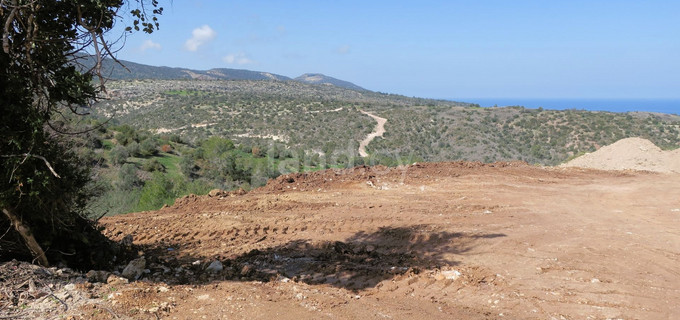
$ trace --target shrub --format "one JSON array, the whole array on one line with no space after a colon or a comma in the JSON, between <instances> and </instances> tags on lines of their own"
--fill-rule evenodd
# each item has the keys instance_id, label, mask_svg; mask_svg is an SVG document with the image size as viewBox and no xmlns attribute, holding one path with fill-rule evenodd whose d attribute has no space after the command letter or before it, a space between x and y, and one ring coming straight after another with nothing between
<instances>
[{"instance_id":1,"label":"shrub","mask_svg":"<svg viewBox=\"0 0 680 320\"><path fill-rule=\"evenodd\" d=\"M174 184L170 179L163 174L155 171L151 180L147 181L142 189L139 202L136 208L137 211L141 211L156 210L160 208L165 204L170 205L174 203L175 195L173 191Z\"/></svg>"},{"instance_id":2,"label":"shrub","mask_svg":"<svg viewBox=\"0 0 680 320\"><path fill-rule=\"evenodd\" d=\"M152 138L149 138L145 140L140 144L140 154L145 157L148 157L154 155L158 153L156 141Z\"/></svg>"},{"instance_id":3,"label":"shrub","mask_svg":"<svg viewBox=\"0 0 680 320\"><path fill-rule=\"evenodd\" d=\"M132 190L139 187L143 184L141 180L137 174L137 167L133 164L123 164L118 174L118 188L122 190Z\"/></svg>"},{"instance_id":4,"label":"shrub","mask_svg":"<svg viewBox=\"0 0 680 320\"><path fill-rule=\"evenodd\" d=\"M129 154L126 148L122 146L118 145L110 152L110 161L115 165L121 165L125 163L126 163L127 159L129 156Z\"/></svg>"},{"instance_id":5,"label":"shrub","mask_svg":"<svg viewBox=\"0 0 680 320\"><path fill-rule=\"evenodd\" d=\"M148 160L144 162L143 166L143 170L145 171L152 172L165 172L165 166L158 161L158 160L154 158Z\"/></svg>"}]
</instances>

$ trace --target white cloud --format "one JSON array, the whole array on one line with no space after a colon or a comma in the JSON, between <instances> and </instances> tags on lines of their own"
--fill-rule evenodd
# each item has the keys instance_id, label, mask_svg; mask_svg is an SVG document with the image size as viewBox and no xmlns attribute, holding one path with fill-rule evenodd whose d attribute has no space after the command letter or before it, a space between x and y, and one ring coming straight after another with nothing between
<instances>
[{"instance_id":1,"label":"white cloud","mask_svg":"<svg viewBox=\"0 0 680 320\"><path fill-rule=\"evenodd\" d=\"M230 54L223 57L223 61L229 64L237 64L239 65L252 64L256 62L249 58L246 54L242 53L239 53L235 54Z\"/></svg>"},{"instance_id":2,"label":"white cloud","mask_svg":"<svg viewBox=\"0 0 680 320\"><path fill-rule=\"evenodd\" d=\"M343 55L350 53L350 49L351 49L349 45L342 45L336 49L336 53Z\"/></svg>"},{"instance_id":3,"label":"white cloud","mask_svg":"<svg viewBox=\"0 0 680 320\"><path fill-rule=\"evenodd\" d=\"M235 54L229 54L223 57L223 61L229 64L235 64L242 65L251 64L255 63L255 61L249 58L246 54L242 53L237 53Z\"/></svg>"},{"instance_id":4,"label":"white cloud","mask_svg":"<svg viewBox=\"0 0 680 320\"><path fill-rule=\"evenodd\" d=\"M218 34L208 25L204 25L198 28L197 28L192 31L192 37L185 42L184 48L189 51L197 51L200 46L209 42L213 40Z\"/></svg>"},{"instance_id":5,"label":"white cloud","mask_svg":"<svg viewBox=\"0 0 680 320\"><path fill-rule=\"evenodd\" d=\"M142 44L139 49L142 51L145 51L151 49L159 50L163 48L162 47L160 44L147 39Z\"/></svg>"}]
</instances>

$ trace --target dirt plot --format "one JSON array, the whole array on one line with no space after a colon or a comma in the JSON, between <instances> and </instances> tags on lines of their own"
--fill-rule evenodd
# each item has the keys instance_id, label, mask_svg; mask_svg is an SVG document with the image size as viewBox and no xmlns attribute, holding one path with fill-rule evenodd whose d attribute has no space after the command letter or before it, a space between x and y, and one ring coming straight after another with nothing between
<instances>
[{"instance_id":1,"label":"dirt plot","mask_svg":"<svg viewBox=\"0 0 680 320\"><path fill-rule=\"evenodd\" d=\"M69 309L74 318L209 319L485 319L670 319L680 317L680 198L680 175L637 172L611 172L572 168L541 168L518 163L485 164L461 162L453 163L418 164L401 168L363 167L345 171L331 171L281 176L264 187L249 193L213 192L211 197L185 197L163 210L104 218L105 234L119 241L130 234L145 256L148 272L132 283L78 285L75 289L89 290L88 298L102 297L95 303ZM224 268L210 272L208 266L219 261ZM64 311L56 301L53 310Z\"/></svg>"}]
</instances>

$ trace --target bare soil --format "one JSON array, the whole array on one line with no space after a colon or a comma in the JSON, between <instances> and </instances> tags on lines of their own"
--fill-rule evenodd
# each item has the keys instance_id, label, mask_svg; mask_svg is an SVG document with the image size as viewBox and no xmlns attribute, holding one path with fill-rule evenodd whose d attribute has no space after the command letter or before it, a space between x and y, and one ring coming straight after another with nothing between
<instances>
[{"instance_id":1,"label":"bare soil","mask_svg":"<svg viewBox=\"0 0 680 320\"><path fill-rule=\"evenodd\" d=\"M360 142L359 151L359 155L362 157L367 157L368 153L366 152L366 148L370 143L372 141L377 137L382 137L386 131L384 126L388 119L383 118L367 112L360 110L360 112L373 118L377 123L375 130L368 135L365 139Z\"/></svg>"},{"instance_id":2,"label":"bare soil","mask_svg":"<svg viewBox=\"0 0 680 320\"><path fill-rule=\"evenodd\" d=\"M76 286L77 290L85 290L98 301L69 309L73 318L198 319L659 319L680 318L680 183L680 175L643 172L611 172L572 168L541 168L519 163L485 164L460 162L425 164L390 169L378 167L283 176L250 193L212 193L213 197L185 197L163 210L103 218L106 234L119 241L130 234L147 260L148 273L136 282ZM225 269L214 274L205 270L212 261L220 261ZM60 302L53 303L54 312L64 312Z\"/></svg>"},{"instance_id":3,"label":"bare soil","mask_svg":"<svg viewBox=\"0 0 680 320\"><path fill-rule=\"evenodd\" d=\"M591 168L605 170L629 170L648 171L670 173L680 173L680 149L669 151L662 150L649 140L641 138L627 138L618 141L610 145L602 147L596 151L574 159L563 165L563 167L572 167Z\"/></svg>"}]
</instances>

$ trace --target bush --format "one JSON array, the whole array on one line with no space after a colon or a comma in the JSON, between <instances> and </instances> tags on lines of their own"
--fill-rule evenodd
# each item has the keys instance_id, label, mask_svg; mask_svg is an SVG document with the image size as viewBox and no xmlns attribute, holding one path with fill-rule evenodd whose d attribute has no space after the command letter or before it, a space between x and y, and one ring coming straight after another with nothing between
<instances>
[{"instance_id":1,"label":"bush","mask_svg":"<svg viewBox=\"0 0 680 320\"><path fill-rule=\"evenodd\" d=\"M155 155L158 153L156 141L152 138L149 138L145 140L140 144L140 154L145 157L149 157L150 156Z\"/></svg>"},{"instance_id":2,"label":"bush","mask_svg":"<svg viewBox=\"0 0 680 320\"><path fill-rule=\"evenodd\" d=\"M174 184L170 179L161 173L155 172L151 180L147 181L142 189L139 202L136 208L136 211L144 211L160 209L163 205L170 205L174 203L175 197L173 190Z\"/></svg>"},{"instance_id":3,"label":"bush","mask_svg":"<svg viewBox=\"0 0 680 320\"><path fill-rule=\"evenodd\" d=\"M202 154L205 159L209 159L216 158L220 156L226 152L234 149L234 143L230 140L219 137L212 137L204 141L201 145Z\"/></svg>"},{"instance_id":4,"label":"bush","mask_svg":"<svg viewBox=\"0 0 680 320\"><path fill-rule=\"evenodd\" d=\"M181 157L179 164L182 174L188 178L192 178L196 169L196 166L195 161L192 157L188 155L185 155Z\"/></svg>"},{"instance_id":5,"label":"bush","mask_svg":"<svg viewBox=\"0 0 680 320\"><path fill-rule=\"evenodd\" d=\"M166 167L157 160L156 158L145 161L143 166L143 170L150 172L165 172Z\"/></svg>"},{"instance_id":6,"label":"bush","mask_svg":"<svg viewBox=\"0 0 680 320\"><path fill-rule=\"evenodd\" d=\"M134 142L129 143L126 148L130 156L136 157L141 155L139 143L132 141Z\"/></svg>"},{"instance_id":7,"label":"bush","mask_svg":"<svg viewBox=\"0 0 680 320\"><path fill-rule=\"evenodd\" d=\"M118 188L122 190L132 190L142 186L143 183L137 174L137 167L133 164L124 164L118 173Z\"/></svg>"},{"instance_id":8,"label":"bush","mask_svg":"<svg viewBox=\"0 0 680 320\"><path fill-rule=\"evenodd\" d=\"M110 161L115 165L121 165L125 163L126 163L127 159L129 156L129 154L126 148L122 146L118 145L110 152Z\"/></svg>"}]
</instances>

